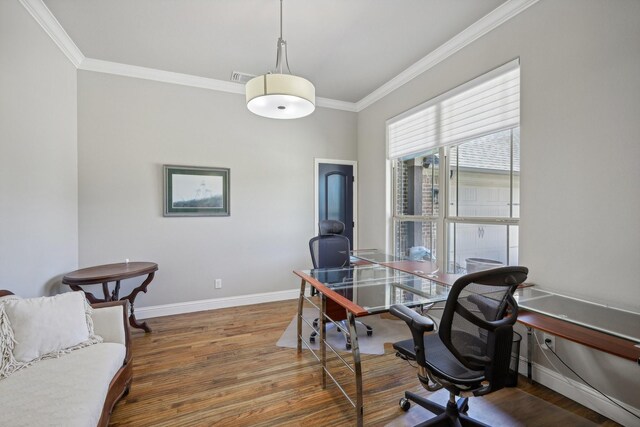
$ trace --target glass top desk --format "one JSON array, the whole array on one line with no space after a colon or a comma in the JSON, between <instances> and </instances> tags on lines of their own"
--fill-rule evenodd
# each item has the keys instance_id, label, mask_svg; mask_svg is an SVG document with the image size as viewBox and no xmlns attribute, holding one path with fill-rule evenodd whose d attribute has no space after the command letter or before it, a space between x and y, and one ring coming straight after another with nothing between
<instances>
[{"instance_id":1,"label":"glass top desk","mask_svg":"<svg viewBox=\"0 0 640 427\"><path fill-rule=\"evenodd\" d=\"M387 312L393 304L404 304L408 306L425 306L446 300L455 275L439 275L430 262L413 261L398 259L377 252L360 259L364 261L344 268L293 271L302 279L298 306L297 327L297 350L300 354L303 343L322 364L322 387L326 387L327 375L331 379L356 410L357 426L363 426L363 396L361 363L355 319L358 317ZM347 329L350 339L353 364L348 363L326 340L326 321L334 323L338 327ZM354 374L356 395L354 400L327 369L327 349L333 352L337 358ZM313 330L317 329L302 316L305 301L319 310L319 317L320 355L318 356L302 335L302 322L307 323ZM305 294L306 283L318 290L319 298L313 299ZM413 263L422 267L417 274ZM346 320L346 325L336 323Z\"/></svg>"},{"instance_id":2,"label":"glass top desk","mask_svg":"<svg viewBox=\"0 0 640 427\"><path fill-rule=\"evenodd\" d=\"M451 284L418 276L380 264L364 264L344 268L307 270L294 272L308 283L334 302L357 317L387 312L392 304L421 305L446 300ZM344 320L346 313L344 317L336 316L336 320Z\"/></svg>"},{"instance_id":3,"label":"glass top desk","mask_svg":"<svg viewBox=\"0 0 640 427\"><path fill-rule=\"evenodd\" d=\"M528 369L527 376L532 379L532 359L531 350L533 346L532 329L536 329L628 360L640 364L640 314L557 294L534 288L521 288L515 294L519 307L518 322L524 324L527 328L528 347L527 362Z\"/></svg>"},{"instance_id":4,"label":"glass top desk","mask_svg":"<svg viewBox=\"0 0 640 427\"><path fill-rule=\"evenodd\" d=\"M308 301L327 316L320 316L321 357L314 354L322 364L322 385L326 388L326 376L329 375L356 410L357 424L362 425L363 416L361 364L354 318L388 311L391 305L401 303L410 306L423 306L446 300L450 287L460 275L440 273L430 261L408 259L388 255L376 250L359 250L352 253L355 266L341 269L323 269L294 271L302 279L298 310L298 352L302 352L302 342L313 352L302 336L302 321L308 322L301 316L303 301ZM515 295L520 307L518 321L526 326L528 333L528 377L532 379L532 330L536 329L602 351L640 363L640 314L617 309L525 286L518 289ZM356 400L352 400L326 369L326 347L330 348L344 364L349 365L325 340L324 326L327 319L333 323L346 319L352 343L353 368L348 367L355 374L356 390ZM320 308L304 295L306 283L320 291Z\"/></svg>"},{"instance_id":5,"label":"glass top desk","mask_svg":"<svg viewBox=\"0 0 640 427\"><path fill-rule=\"evenodd\" d=\"M361 264L368 263L374 263L407 273L420 277L444 284L450 285L463 275L457 274L451 274L440 272L436 264L430 261L424 260L413 260L407 257L391 255L382 252L376 249L365 249L361 250L355 250L351 252L352 259L358 260Z\"/></svg>"},{"instance_id":6,"label":"glass top desk","mask_svg":"<svg viewBox=\"0 0 640 427\"><path fill-rule=\"evenodd\" d=\"M532 311L598 331L624 339L640 343L640 314L586 301L533 288L519 289L516 295L520 309Z\"/></svg>"}]
</instances>

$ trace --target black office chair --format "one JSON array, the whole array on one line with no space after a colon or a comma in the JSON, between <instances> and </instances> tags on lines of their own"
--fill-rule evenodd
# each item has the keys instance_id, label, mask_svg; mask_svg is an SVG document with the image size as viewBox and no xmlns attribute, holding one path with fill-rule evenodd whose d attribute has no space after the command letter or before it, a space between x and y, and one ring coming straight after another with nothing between
<instances>
[{"instance_id":1,"label":"black office chair","mask_svg":"<svg viewBox=\"0 0 640 427\"><path fill-rule=\"evenodd\" d=\"M320 248L321 243L316 243L317 247L312 248L310 240L310 249L314 268L326 268L341 267L349 265L350 261L350 251L343 248L344 242L336 243L328 243L326 248ZM340 235L345 238L350 249L350 241L342 234L345 228L345 224L338 220L322 220L318 222L319 230L318 236ZM311 291L312 296L318 294L314 287ZM337 250L333 250L328 245L337 245ZM331 257L326 259L320 260L321 255Z\"/></svg>"},{"instance_id":2,"label":"black office chair","mask_svg":"<svg viewBox=\"0 0 640 427\"><path fill-rule=\"evenodd\" d=\"M513 336L513 325L517 319L518 307L513 295L518 285L526 280L528 272L527 267L511 266L482 271L466 275L456 280L448 296L437 334L425 334L435 327L431 320L402 305L392 305L390 312L406 322L414 338L393 344L398 356L406 360L415 360L418 365L418 377L423 387L432 392L443 387L449 391L450 396L446 408L409 391L400 401L400 407L407 412L411 401L438 415L419 426L449 425L464 426L487 426L465 414L468 409L468 396L455 401L462 392L466 395L481 396L503 388L507 379L510 362Z\"/></svg>"},{"instance_id":3,"label":"black office chair","mask_svg":"<svg viewBox=\"0 0 640 427\"><path fill-rule=\"evenodd\" d=\"M314 269L321 268L337 268L348 267L350 264L350 248L349 239L345 236L333 234L321 235L313 237L309 242L309 246Z\"/></svg>"},{"instance_id":4,"label":"black office chair","mask_svg":"<svg viewBox=\"0 0 640 427\"><path fill-rule=\"evenodd\" d=\"M345 236L341 235L344 229L344 223L334 220L324 220L319 222L319 230L321 234L313 238L309 242L310 252L314 269L323 268L341 268L350 266L350 244L349 239ZM342 323L343 327L336 329L345 336L347 350L351 348L350 338L346 332L347 328L346 324ZM357 320L355 324L361 324L366 328L368 337L372 335L373 331L371 327ZM314 342L317 334L314 330L310 337L310 342ZM315 318L312 325L317 329L319 323L319 319ZM348 298L352 297L349 295L344 295ZM349 292L346 289L341 292ZM313 288L312 295L315 295ZM327 326L331 327L332 323Z\"/></svg>"},{"instance_id":5,"label":"black office chair","mask_svg":"<svg viewBox=\"0 0 640 427\"><path fill-rule=\"evenodd\" d=\"M345 225L344 223L338 220L322 220L318 222L319 228L319 235L328 235L332 234L337 235L341 235L344 233Z\"/></svg>"}]
</instances>

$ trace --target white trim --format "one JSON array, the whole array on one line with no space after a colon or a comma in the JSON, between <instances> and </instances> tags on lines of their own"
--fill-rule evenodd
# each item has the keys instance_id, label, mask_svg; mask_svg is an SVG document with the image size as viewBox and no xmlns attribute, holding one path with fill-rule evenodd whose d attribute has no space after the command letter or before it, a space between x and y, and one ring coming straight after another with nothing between
<instances>
[{"instance_id":1,"label":"white trim","mask_svg":"<svg viewBox=\"0 0 640 427\"><path fill-rule=\"evenodd\" d=\"M91 58L86 58L78 68L82 70L97 72L156 81L224 92L245 95L245 85L241 83L231 82L185 74L132 65L100 60ZM328 108L353 112L356 111L354 103L318 97L316 100L316 107Z\"/></svg>"},{"instance_id":2,"label":"white trim","mask_svg":"<svg viewBox=\"0 0 640 427\"><path fill-rule=\"evenodd\" d=\"M347 160L326 159L320 158L314 158L314 217L313 236L317 231L317 226L319 222L319 208L318 204L319 196L319 185L318 181L319 169L319 164L323 163L332 164L349 165L353 166L353 172L354 182L352 199L353 197L353 216L355 224L353 228L353 236L352 249L358 249L358 187L359 183L358 178L357 161Z\"/></svg>"},{"instance_id":3,"label":"white trim","mask_svg":"<svg viewBox=\"0 0 640 427\"><path fill-rule=\"evenodd\" d=\"M244 94L244 85L237 83L143 67L106 61L85 57L54 16L41 0L19 0L20 2L74 65L79 69L144 79L239 94ZM528 8L540 0L507 0L507 1L386 83L356 103L324 98L316 98L316 105L320 107L355 112L361 111L444 60L453 54Z\"/></svg>"},{"instance_id":4,"label":"white trim","mask_svg":"<svg viewBox=\"0 0 640 427\"><path fill-rule=\"evenodd\" d=\"M316 106L319 107L327 108L346 111L353 112L358 112L357 108L355 103L350 102L331 99L328 98L316 97Z\"/></svg>"},{"instance_id":5,"label":"white trim","mask_svg":"<svg viewBox=\"0 0 640 427\"><path fill-rule=\"evenodd\" d=\"M299 289L293 289L291 290L262 293L193 301L184 302L137 308L135 310L136 318L143 319L196 312L201 311L242 306L256 304L294 299L299 297Z\"/></svg>"},{"instance_id":6,"label":"white trim","mask_svg":"<svg viewBox=\"0 0 640 427\"><path fill-rule=\"evenodd\" d=\"M76 68L81 64L85 57L77 46L69 36L58 21L47 7L42 0L19 0L22 5L31 15L41 27L73 64Z\"/></svg>"},{"instance_id":7,"label":"white trim","mask_svg":"<svg viewBox=\"0 0 640 427\"><path fill-rule=\"evenodd\" d=\"M509 0L504 3L483 17L433 51L429 54L365 97L356 102L357 111L359 112L376 102L426 71L432 68L452 55L520 13L540 0Z\"/></svg>"},{"instance_id":8,"label":"white trim","mask_svg":"<svg viewBox=\"0 0 640 427\"><path fill-rule=\"evenodd\" d=\"M580 382L568 378L553 370L535 363L532 366L532 374L533 380L555 391L580 404L597 412L614 421L623 425L634 425L639 421L634 417L620 408L589 387ZM640 414L640 410L616 399L611 398L618 404L635 413ZM519 372L526 375L527 367L525 358L520 357Z\"/></svg>"},{"instance_id":9,"label":"white trim","mask_svg":"<svg viewBox=\"0 0 640 427\"><path fill-rule=\"evenodd\" d=\"M91 58L87 58L78 66L81 70L98 72L117 75L150 80L181 85L214 90L223 92L241 94L245 94L245 89L243 84L218 80L191 75L132 65L100 60Z\"/></svg>"}]
</instances>

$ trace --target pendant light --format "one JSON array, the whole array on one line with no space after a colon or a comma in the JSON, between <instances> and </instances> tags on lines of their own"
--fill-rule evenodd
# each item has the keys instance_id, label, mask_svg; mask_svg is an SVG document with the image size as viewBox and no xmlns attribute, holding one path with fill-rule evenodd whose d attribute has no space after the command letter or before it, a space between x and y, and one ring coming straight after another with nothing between
<instances>
[{"instance_id":1,"label":"pendant light","mask_svg":"<svg viewBox=\"0 0 640 427\"><path fill-rule=\"evenodd\" d=\"M292 119L304 117L312 113L315 108L315 88L313 84L304 78L291 74L288 63L287 50L287 43L282 37L282 0L280 0L280 36L277 43L277 50L276 67L274 71L251 79L245 86L247 106L250 111L260 116L278 119ZM287 73L283 72L285 64Z\"/></svg>"}]
</instances>

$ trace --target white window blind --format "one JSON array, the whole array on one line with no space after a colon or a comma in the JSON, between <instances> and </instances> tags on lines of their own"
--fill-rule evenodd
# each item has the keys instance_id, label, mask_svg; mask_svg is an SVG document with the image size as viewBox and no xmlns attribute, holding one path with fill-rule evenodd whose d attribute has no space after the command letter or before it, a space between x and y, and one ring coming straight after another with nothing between
<instances>
[{"instance_id":1,"label":"white window blind","mask_svg":"<svg viewBox=\"0 0 640 427\"><path fill-rule=\"evenodd\" d=\"M418 106L392 119L387 122L388 154L389 159L399 158L421 153L431 148L452 144L517 126L519 125L520 83L519 60L514 60L475 79Z\"/></svg>"}]
</instances>

